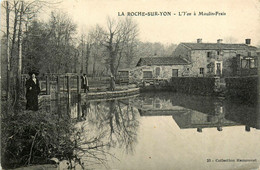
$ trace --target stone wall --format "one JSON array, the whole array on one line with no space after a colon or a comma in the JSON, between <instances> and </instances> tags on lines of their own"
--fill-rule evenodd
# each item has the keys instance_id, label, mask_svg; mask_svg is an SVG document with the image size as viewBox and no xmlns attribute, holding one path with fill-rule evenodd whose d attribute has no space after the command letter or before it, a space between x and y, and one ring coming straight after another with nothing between
<instances>
[{"instance_id":1,"label":"stone wall","mask_svg":"<svg viewBox=\"0 0 260 170\"><path fill-rule=\"evenodd\" d=\"M257 95L258 88L257 90L258 82L258 77L256 76L252 77L239 77L229 78L225 78L227 93L226 92L226 97L234 98L238 98L250 103L256 103L257 101Z\"/></svg>"},{"instance_id":2,"label":"stone wall","mask_svg":"<svg viewBox=\"0 0 260 170\"><path fill-rule=\"evenodd\" d=\"M207 72L207 63L208 65L207 56L207 51L203 50L193 50L191 53L191 60L192 66L191 70L192 74L191 76L199 77L203 77L202 73L201 75L200 72L200 68L204 68L204 76L206 76Z\"/></svg>"},{"instance_id":3,"label":"stone wall","mask_svg":"<svg viewBox=\"0 0 260 170\"><path fill-rule=\"evenodd\" d=\"M82 98L93 99L108 99L120 97L124 97L133 95L138 94L139 94L139 88L133 88L131 89L124 90L118 91L114 91L98 92L92 92L85 94L87 93L82 93L81 96Z\"/></svg>"},{"instance_id":4,"label":"stone wall","mask_svg":"<svg viewBox=\"0 0 260 170\"><path fill-rule=\"evenodd\" d=\"M185 47L183 47L185 46L181 44L175 49L174 53L174 57L180 57L185 58L192 63L191 65L190 76L195 77L207 77L214 76L214 69L216 68L213 68L213 72L210 72L210 69L208 69L207 65L216 61L222 62L222 76L226 77L235 75L234 74L234 62L233 58L236 57L237 54L241 54L243 56L248 56L248 51L243 49L239 50L220 50L222 51L216 50L191 50ZM257 56L256 51L251 50L253 51L250 51L252 57L253 56ZM200 68L204 68L204 75L200 74ZM207 57L207 56L208 51L209 52L211 53L211 57Z\"/></svg>"},{"instance_id":5,"label":"stone wall","mask_svg":"<svg viewBox=\"0 0 260 170\"><path fill-rule=\"evenodd\" d=\"M186 76L189 75L187 68L190 66L188 65L173 65L171 66L145 66L137 67L133 69L129 72L129 81L130 83L141 82L143 81L143 71L151 71L153 76L152 78L155 79L161 79L170 80L172 76L172 69L178 69L178 77ZM160 73L157 77L156 72L156 68L160 68Z\"/></svg>"},{"instance_id":6,"label":"stone wall","mask_svg":"<svg viewBox=\"0 0 260 170\"><path fill-rule=\"evenodd\" d=\"M221 52L219 52L223 54L217 54L218 51L216 50L193 50L191 53L192 71L194 76L202 77L203 75L201 75L199 74L199 70L200 68L204 68L204 74L205 72L204 76L211 76L214 75L214 70L210 73L207 67L208 64L210 63L214 63L215 61L220 62L222 61L222 75L224 76L228 76L232 75L233 72L232 67L233 58L236 57L236 52L233 50L224 50ZM211 57L207 57L207 53L209 52L211 53ZM212 68L215 69L215 66Z\"/></svg>"},{"instance_id":7,"label":"stone wall","mask_svg":"<svg viewBox=\"0 0 260 170\"><path fill-rule=\"evenodd\" d=\"M219 88L219 78L209 78L203 77L205 78L199 77L175 77L171 79L170 83L171 89L177 92L193 94L200 95L215 95Z\"/></svg>"}]
</instances>

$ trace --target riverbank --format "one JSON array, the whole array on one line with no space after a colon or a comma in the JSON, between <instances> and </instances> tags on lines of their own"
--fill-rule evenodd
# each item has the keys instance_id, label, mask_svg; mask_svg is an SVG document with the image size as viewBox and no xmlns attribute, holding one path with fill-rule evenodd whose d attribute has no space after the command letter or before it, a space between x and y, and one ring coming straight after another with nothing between
<instances>
[{"instance_id":1,"label":"riverbank","mask_svg":"<svg viewBox=\"0 0 260 170\"><path fill-rule=\"evenodd\" d=\"M139 88L134 84L130 84L128 85L117 85L114 91L110 91L108 87L106 86L94 87L90 87L89 91L85 92L84 93L83 89L80 90L80 94L82 98L93 99L97 99L104 98L104 99L117 97L121 97L138 94L139 92ZM46 94L46 89L42 89L41 93L39 96L39 102L46 100L57 100L58 98L63 99L68 98L68 91L66 90L60 90L60 92L58 94L56 90L50 90L50 94ZM77 88L71 88L69 94L70 92L70 99L73 95L74 97L78 92Z\"/></svg>"},{"instance_id":2,"label":"riverbank","mask_svg":"<svg viewBox=\"0 0 260 170\"><path fill-rule=\"evenodd\" d=\"M97 99L104 98L108 99L110 98L121 97L135 95L139 93L140 92L139 88L130 88L132 89L127 89L111 91L99 92L94 92L82 93L81 96L82 98L93 99Z\"/></svg>"},{"instance_id":3,"label":"riverbank","mask_svg":"<svg viewBox=\"0 0 260 170\"><path fill-rule=\"evenodd\" d=\"M191 94L191 95L212 96L228 98L239 99L246 101L250 103L256 103L259 95L258 86L258 76L252 76L250 77L229 77L225 78L213 77L174 77L169 81L165 81L161 83L144 85L140 88L140 92L168 91L180 93Z\"/></svg>"}]
</instances>

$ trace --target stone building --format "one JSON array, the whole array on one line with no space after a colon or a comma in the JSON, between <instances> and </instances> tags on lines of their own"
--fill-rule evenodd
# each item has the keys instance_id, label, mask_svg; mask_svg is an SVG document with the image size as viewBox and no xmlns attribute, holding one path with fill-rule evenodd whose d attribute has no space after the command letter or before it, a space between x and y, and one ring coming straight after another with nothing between
<instances>
[{"instance_id":1,"label":"stone building","mask_svg":"<svg viewBox=\"0 0 260 170\"><path fill-rule=\"evenodd\" d=\"M250 58L251 60L247 60L247 62L252 62L251 67L255 67L254 60L257 58L256 47L250 45L250 39L246 39L245 44L230 44L222 43L222 40L220 39L215 43L203 43L201 39L197 39L197 43L180 43L175 50L173 54L175 58L182 58L191 63L190 68L190 76L194 77L202 77L219 76L221 77L234 76L238 74L239 67L243 67L237 63L237 56L241 56L240 60L247 58L248 59ZM243 64L246 62L244 60Z\"/></svg>"},{"instance_id":2,"label":"stone building","mask_svg":"<svg viewBox=\"0 0 260 170\"><path fill-rule=\"evenodd\" d=\"M189 68L190 63L184 58L164 57L147 57L145 58L140 58L135 68L131 69L125 69L119 70L119 76L121 79L128 78L130 83L144 81L163 80L168 80L173 77L177 77L188 76L189 74Z\"/></svg>"},{"instance_id":3,"label":"stone building","mask_svg":"<svg viewBox=\"0 0 260 170\"><path fill-rule=\"evenodd\" d=\"M123 80L123 82L134 83L134 82L158 80L168 80L173 77L219 77L242 76L248 76L257 74L257 65L258 61L257 52L258 52L256 47L250 45L250 39L246 39L244 44L230 44L222 43L222 40L220 39L215 43L202 43L202 39L197 39L197 43L180 43L175 50L172 57L152 57L140 58L135 68L129 69L123 69L119 70L119 79Z\"/></svg>"}]
</instances>

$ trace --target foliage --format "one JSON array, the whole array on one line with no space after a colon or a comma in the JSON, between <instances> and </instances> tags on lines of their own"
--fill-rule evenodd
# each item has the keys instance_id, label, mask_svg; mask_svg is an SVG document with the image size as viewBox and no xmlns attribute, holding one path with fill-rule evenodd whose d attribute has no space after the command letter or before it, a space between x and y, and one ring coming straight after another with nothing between
<instances>
[{"instance_id":1,"label":"foliage","mask_svg":"<svg viewBox=\"0 0 260 170\"><path fill-rule=\"evenodd\" d=\"M99 44L100 44L104 47L107 54L106 62L109 67L110 75L111 75L110 88L113 91L115 88L115 78L117 74L118 69L121 64L123 58L131 56L132 47L134 46L134 43L137 39L138 31L138 27L136 22L132 19L131 18L119 19L118 20L108 17L107 22L107 27L103 28L99 27L101 29L96 29L100 38L98 40Z\"/></svg>"},{"instance_id":2,"label":"foliage","mask_svg":"<svg viewBox=\"0 0 260 170\"><path fill-rule=\"evenodd\" d=\"M24 56L24 69L28 71L33 67L37 67L42 72L55 73L74 72L78 70L76 70L78 59L78 52L75 46L75 42L76 26L66 14L62 13L58 13L52 12L50 20L46 23L43 23L36 20L33 21L25 35L24 42L24 50L23 48Z\"/></svg>"},{"instance_id":3,"label":"foliage","mask_svg":"<svg viewBox=\"0 0 260 170\"><path fill-rule=\"evenodd\" d=\"M2 158L2 166L5 168L13 168L18 166L22 166L32 164L47 163L49 159L54 157L62 160L64 159L69 160L73 158L74 141L71 140L71 136L74 129L70 120L69 117L56 115L42 111L35 112L31 111L21 111L20 113L14 116L9 116L2 119L2 135L1 140L2 150L1 154Z\"/></svg>"}]
</instances>

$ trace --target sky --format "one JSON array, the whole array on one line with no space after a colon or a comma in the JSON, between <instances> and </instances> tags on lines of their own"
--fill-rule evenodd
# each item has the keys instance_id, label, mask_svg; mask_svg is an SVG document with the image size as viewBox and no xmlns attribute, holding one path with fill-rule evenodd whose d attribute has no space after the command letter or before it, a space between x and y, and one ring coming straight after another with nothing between
<instances>
[{"instance_id":1,"label":"sky","mask_svg":"<svg viewBox=\"0 0 260 170\"><path fill-rule=\"evenodd\" d=\"M223 39L223 42L231 37L237 43L244 43L246 38L250 38L252 45L260 45L260 0L130 0L62 0L58 7L60 10L66 12L73 20L77 24L79 33L83 32L86 33L97 24L104 26L106 26L106 20L108 16L115 18L121 18L126 17L127 12L159 12L157 13L164 12L171 13L171 16L133 16L134 20L138 23L139 29L139 40L146 42L160 42L164 44L169 44L173 43L177 44L181 42L196 42L196 39L201 38L203 42L215 42L219 39ZM216 12L226 14L219 16L198 16L200 12L208 13L209 12L214 13ZM187 12L193 14L190 16L179 16L179 12ZM45 17L50 14L46 12L41 17ZM123 11L126 16L118 16L118 13L122 14ZM193 15L195 11L196 16Z\"/></svg>"},{"instance_id":2,"label":"sky","mask_svg":"<svg viewBox=\"0 0 260 170\"><path fill-rule=\"evenodd\" d=\"M219 39L227 40L231 37L236 40L237 43L244 43L246 38L250 38L252 45L260 45L260 0L134 0L130 1L126 0L65 0L58 6L62 11L66 11L72 18L77 23L79 32L87 32L97 24L106 26L107 15L113 18L119 18L126 17L127 12L166 12L171 13L171 16L133 16L134 20L138 23L139 29L139 37L141 41L156 42L160 42L165 44L185 42L196 42L196 38L202 38L202 42L215 42ZM198 16L199 12L225 13L224 15L218 16ZM186 12L193 14L190 16L179 16L179 12ZM118 16L118 12L124 12L125 16ZM196 16L193 15L195 11Z\"/></svg>"}]
</instances>

